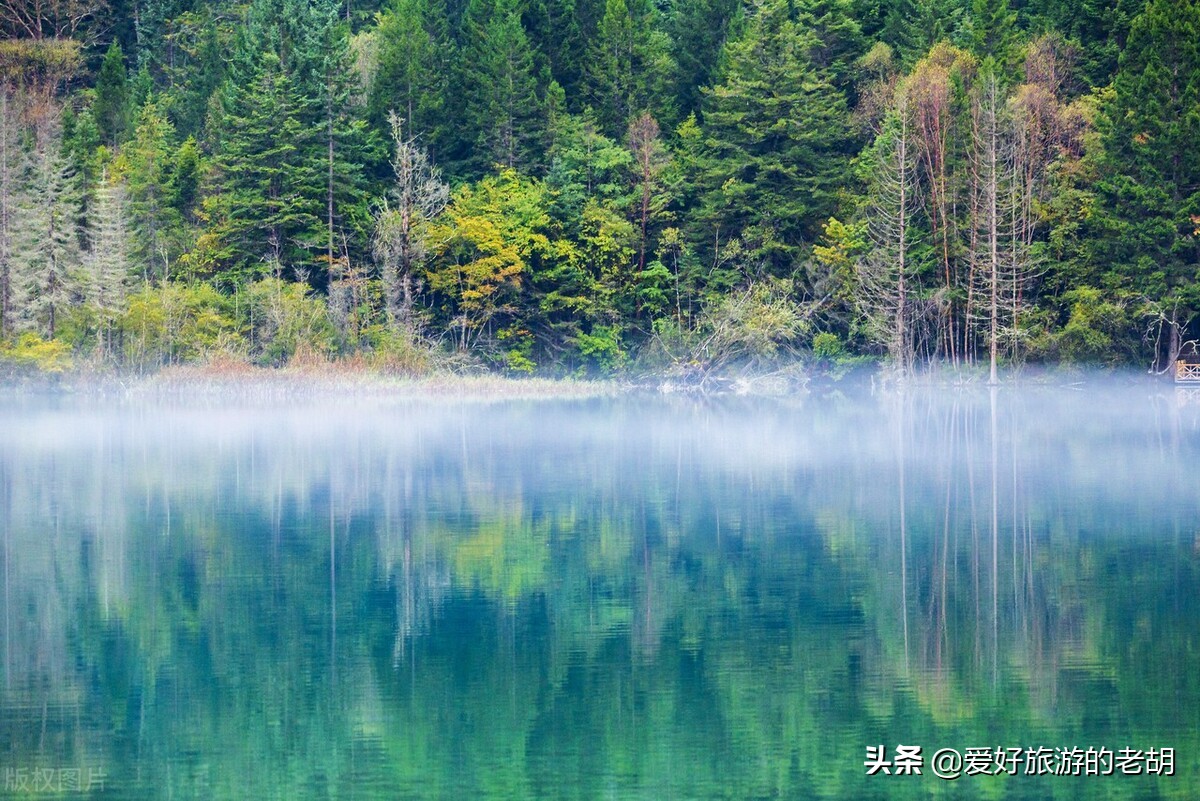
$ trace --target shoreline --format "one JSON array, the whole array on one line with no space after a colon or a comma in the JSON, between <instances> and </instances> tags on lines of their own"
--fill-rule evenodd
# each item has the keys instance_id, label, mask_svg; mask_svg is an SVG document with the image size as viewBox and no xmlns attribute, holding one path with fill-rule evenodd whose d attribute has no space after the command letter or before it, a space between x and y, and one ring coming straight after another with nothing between
<instances>
[{"instance_id":1,"label":"shoreline","mask_svg":"<svg viewBox=\"0 0 1200 801\"><path fill-rule=\"evenodd\" d=\"M579 400L646 393L698 397L738 396L779 397L846 392L871 394L913 390L979 391L991 388L983 371L934 365L900 383L880 364L836 376L824 371L789 368L766 372L730 371L694 383L685 376L660 373L602 378L515 376L483 372L434 371L423 375L406 375L328 363L269 367L222 361L203 364L169 365L147 375L82 369L52 373L33 372L0 378L0 393L7 395L56 395L140 399L196 399L226 398L261 401L338 396L408 400L432 399L487 401L554 399ZM1026 365L1005 371L997 388L1081 389L1098 385L1177 387L1172 379L1132 369L1109 369L1056 365Z\"/></svg>"}]
</instances>

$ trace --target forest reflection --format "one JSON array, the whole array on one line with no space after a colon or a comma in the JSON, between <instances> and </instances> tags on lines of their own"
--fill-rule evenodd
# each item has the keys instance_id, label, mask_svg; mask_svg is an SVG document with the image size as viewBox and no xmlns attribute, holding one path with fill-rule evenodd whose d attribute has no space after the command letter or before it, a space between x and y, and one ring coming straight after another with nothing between
<instances>
[{"instance_id":1,"label":"forest reflection","mask_svg":"<svg viewBox=\"0 0 1200 801\"><path fill-rule=\"evenodd\" d=\"M0 740L12 767L104 766L107 791L125 798L180 796L281 798L370 797L923 797L937 790L934 777L864 777L863 747L875 743L965 746L1197 747L1200 718L1200 574L1194 467L1200 454L1200 406L1154 386L1116 390L949 390L779 401L644 399L494 404L356 403L271 407L7 402L0 414L0 486L4 527L3 690L0 694ZM1198 775L1189 769L1174 777L1123 777L1104 786L1110 797L1194 797ZM997 797L1078 797L1080 779L1022 777L983 788Z\"/></svg>"}]
</instances>

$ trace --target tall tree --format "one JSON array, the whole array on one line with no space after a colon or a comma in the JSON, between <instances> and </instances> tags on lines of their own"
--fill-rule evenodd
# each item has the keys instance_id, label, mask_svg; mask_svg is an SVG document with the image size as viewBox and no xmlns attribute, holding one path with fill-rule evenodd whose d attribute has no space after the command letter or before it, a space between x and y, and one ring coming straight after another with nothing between
<instances>
[{"instance_id":1,"label":"tall tree","mask_svg":"<svg viewBox=\"0 0 1200 801\"><path fill-rule=\"evenodd\" d=\"M813 65L810 56L817 45L813 32L796 21L793 6L785 0L763 0L755 9L741 37L725 46L722 82L709 93L705 108L706 158L696 179L705 195L697 217L705 228L699 240L711 243L718 237L750 236L759 257L777 272L788 272L801 245L819 235L823 223L835 213L851 150L845 97L832 86L826 73Z\"/></svg>"},{"instance_id":2,"label":"tall tree","mask_svg":"<svg viewBox=\"0 0 1200 801\"><path fill-rule=\"evenodd\" d=\"M22 161L24 154L20 142L21 132L17 123L19 115L15 93L6 86L0 86L0 339L6 338L13 331L13 284L17 268L15 264L15 238L17 231L18 192Z\"/></svg>"},{"instance_id":3,"label":"tall tree","mask_svg":"<svg viewBox=\"0 0 1200 801\"><path fill-rule=\"evenodd\" d=\"M53 128L31 153L25 189L18 211L17 235L14 249L16 265L14 287L14 307L27 328L32 328L47 338L56 337L62 315L67 311L76 292L81 255L78 222L79 192L70 163L62 151L60 131Z\"/></svg>"},{"instance_id":4,"label":"tall tree","mask_svg":"<svg viewBox=\"0 0 1200 801\"><path fill-rule=\"evenodd\" d=\"M972 50L979 59L991 57L1003 73L1015 67L1018 56L1017 43L1019 35L1017 27L1017 13L1010 7L1009 0L973 0L970 14L967 21L967 29Z\"/></svg>"},{"instance_id":5,"label":"tall tree","mask_svg":"<svg viewBox=\"0 0 1200 801\"><path fill-rule=\"evenodd\" d=\"M408 136L420 139L428 147L436 144L435 133L443 122L441 118L446 88L443 60L448 45L429 0L394 0L381 14L374 32L378 48L377 63L369 88L368 109L373 125L388 126L389 113L395 111L400 116Z\"/></svg>"},{"instance_id":6,"label":"tall tree","mask_svg":"<svg viewBox=\"0 0 1200 801\"><path fill-rule=\"evenodd\" d=\"M171 276L172 268L181 251L180 218L170 201L169 192L171 186L172 164L175 145L175 131L160 103L151 101L144 105L140 111L134 133L121 152L116 166L125 182L132 242L130 247L132 260L141 269L143 280L165 280Z\"/></svg>"},{"instance_id":7,"label":"tall tree","mask_svg":"<svg viewBox=\"0 0 1200 801\"><path fill-rule=\"evenodd\" d=\"M659 124L648 112L644 112L630 123L627 138L635 170L636 200L636 220L639 230L638 271L643 272L646 268L646 257L649 240L649 228L652 218L661 213L666 203L666 198L660 193L663 174L669 162L669 154L660 138Z\"/></svg>"},{"instance_id":8,"label":"tall tree","mask_svg":"<svg viewBox=\"0 0 1200 801\"><path fill-rule=\"evenodd\" d=\"M717 76L719 58L730 25L740 5L732 0L681 0L672 5L670 14L665 23L671 42L671 54L675 70L672 89L676 113L683 117L700 111L702 96L701 89L714 83Z\"/></svg>"},{"instance_id":9,"label":"tall tree","mask_svg":"<svg viewBox=\"0 0 1200 801\"><path fill-rule=\"evenodd\" d=\"M106 171L97 189L93 225L92 246L85 259L88 298L97 316L99 345L103 354L112 353L116 322L125 307L130 274L129 246L130 242L128 214L124 186Z\"/></svg>"},{"instance_id":10,"label":"tall tree","mask_svg":"<svg viewBox=\"0 0 1200 801\"><path fill-rule=\"evenodd\" d=\"M348 209L361 201L361 155L354 144L362 128L348 108L350 71L346 35L331 3L303 0L256 0L250 7L222 97L222 118L213 176L203 204L209 228L201 241L200 270L219 272L225 281L236 285L269 269L322 284L335 278L336 267L346 256L347 233L339 237Z\"/></svg>"},{"instance_id":11,"label":"tall tree","mask_svg":"<svg viewBox=\"0 0 1200 801\"><path fill-rule=\"evenodd\" d=\"M915 218L919 200L917 190L917 167L913 143L911 113L905 87L900 87L872 147L868 152L871 174L869 215L867 221L869 248L857 262L854 298L869 339L883 346L895 370L903 377L912 372L917 349L918 291L915 280L919 272L914 254L917 242Z\"/></svg>"},{"instance_id":12,"label":"tall tree","mask_svg":"<svg viewBox=\"0 0 1200 801\"><path fill-rule=\"evenodd\" d=\"M1094 217L1093 262L1110 285L1125 285L1146 299L1150 316L1164 325L1163 346L1152 357L1158 369L1164 369L1177 356L1179 345L1200 309L1195 283L1200 275L1200 237L1195 236L1200 210L1200 70L1200 1L1151 0L1134 22L1101 120L1104 149L1098 192L1101 201Z\"/></svg>"},{"instance_id":13,"label":"tall tree","mask_svg":"<svg viewBox=\"0 0 1200 801\"><path fill-rule=\"evenodd\" d=\"M112 146L123 140L129 125L128 83L123 53L119 44L115 40L106 52L97 78L95 92L95 102L92 113L105 143Z\"/></svg>"},{"instance_id":14,"label":"tall tree","mask_svg":"<svg viewBox=\"0 0 1200 801\"><path fill-rule=\"evenodd\" d=\"M596 33L587 74L587 97L596 113L603 133L616 137L622 133L633 115L645 110L654 110L663 94L661 83L671 72L664 41L653 29L653 8L647 0L606 0L605 10Z\"/></svg>"},{"instance_id":15,"label":"tall tree","mask_svg":"<svg viewBox=\"0 0 1200 801\"><path fill-rule=\"evenodd\" d=\"M384 285L388 318L392 325L411 332L413 324L414 286L420 268L428 252L429 225L446 207L449 197L449 186L441 181L440 173L414 138L404 136L402 119L394 113L391 119L394 152L391 163L395 181L376 214L373 248L376 259L380 266Z\"/></svg>"},{"instance_id":16,"label":"tall tree","mask_svg":"<svg viewBox=\"0 0 1200 801\"><path fill-rule=\"evenodd\" d=\"M535 162L535 148L542 138L541 126L543 118L540 110L531 51L516 4L502 0L486 23L468 56L474 90L472 94L469 121L478 132L478 149L491 163L510 168L520 167L526 170Z\"/></svg>"}]
</instances>

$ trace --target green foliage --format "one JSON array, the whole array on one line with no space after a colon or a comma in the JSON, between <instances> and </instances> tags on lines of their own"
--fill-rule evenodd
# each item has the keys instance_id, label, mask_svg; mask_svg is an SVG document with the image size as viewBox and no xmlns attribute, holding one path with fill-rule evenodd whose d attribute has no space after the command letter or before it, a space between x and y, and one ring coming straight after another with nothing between
<instances>
[{"instance_id":1,"label":"green foliage","mask_svg":"<svg viewBox=\"0 0 1200 801\"><path fill-rule=\"evenodd\" d=\"M611 373L622 367L627 362L627 353L621 348L618 329L614 326L595 326L591 333L579 333L576 339L580 354L588 365L601 373Z\"/></svg>"},{"instance_id":2,"label":"green foliage","mask_svg":"<svg viewBox=\"0 0 1200 801\"><path fill-rule=\"evenodd\" d=\"M206 283L185 284L173 282L166 282L157 286L147 284L130 295L126 309L118 322L124 349L125 364L144 370L167 364L204 359L223 354L237 354L243 351L244 341L234 317L231 300Z\"/></svg>"},{"instance_id":3,"label":"green foliage","mask_svg":"<svg viewBox=\"0 0 1200 801\"><path fill-rule=\"evenodd\" d=\"M513 326L508 328L501 329L498 333L498 339L503 356L503 363L506 370L512 373L532 373L536 366L532 358L534 340L532 334L527 330Z\"/></svg>"},{"instance_id":4,"label":"green foliage","mask_svg":"<svg viewBox=\"0 0 1200 801\"><path fill-rule=\"evenodd\" d=\"M787 275L803 245L817 236L821 224L837 210L839 187L846 179L849 150L845 97L832 86L829 73L813 64L811 53L821 45L814 32L794 18L788 2L769 0L758 7L742 35L725 46L722 82L710 91L705 108L705 140L692 166L697 171L692 177L704 191L701 206L692 218L697 243L711 243L717 238L742 237L753 259L776 275Z\"/></svg>"},{"instance_id":5,"label":"green foliage","mask_svg":"<svg viewBox=\"0 0 1200 801\"><path fill-rule=\"evenodd\" d=\"M1134 21L1101 121L1103 144L1097 188L1098 201L1092 216L1091 258L1098 271L1104 270L1106 284L1127 287L1154 303L1185 295L1200 273L1200 238L1195 235L1200 212L1200 32L1200 3L1152 0ZM1189 306L1189 314L1200 310Z\"/></svg>"},{"instance_id":6,"label":"green foliage","mask_svg":"<svg viewBox=\"0 0 1200 801\"><path fill-rule=\"evenodd\" d=\"M129 125L129 105L127 77L123 54L120 46L115 40L106 53L97 78L95 101L93 112L100 134L109 146L117 144L124 139Z\"/></svg>"},{"instance_id":7,"label":"green foliage","mask_svg":"<svg viewBox=\"0 0 1200 801\"><path fill-rule=\"evenodd\" d=\"M813 338L812 349L814 357L820 359L835 360L845 355L845 345L835 333L829 332L820 332Z\"/></svg>"},{"instance_id":8,"label":"green foliage","mask_svg":"<svg viewBox=\"0 0 1200 801\"><path fill-rule=\"evenodd\" d=\"M128 185L130 223L133 236L132 256L144 278L166 279L171 276L172 268L183 253L189 238L189 231L185 228L183 210L194 206L199 169L199 154L194 141L177 151L175 129L160 103L152 100L142 106L132 138L122 148L114 166ZM182 159L182 174L175 158Z\"/></svg>"},{"instance_id":9,"label":"green foliage","mask_svg":"<svg viewBox=\"0 0 1200 801\"><path fill-rule=\"evenodd\" d=\"M329 357L336 351L337 332L329 320L324 303L304 284L268 277L247 285L243 294L244 305L242 314L247 317L248 344L252 355L268 365L284 365L298 353Z\"/></svg>"},{"instance_id":10,"label":"green foliage","mask_svg":"<svg viewBox=\"0 0 1200 801\"><path fill-rule=\"evenodd\" d=\"M270 364L358 351L403 373L435 359L422 337L453 342L458 357L515 371L602 372L690 353L748 300L743 288L785 281L797 313L853 351L879 348L862 312L860 264L880 250L878 145L904 127L908 151L904 309L925 356L967 366L989 348L983 308L991 176L1014 279L1002 357L1167 363L1200 329L1200 5L1194 0L753 0L374 0L349 6L329 0L251 0L245 3L144 0L115 0L92 18L57 19L54 35L0 39L4 122L0 129L0 313L3 335L26 331L141 365L173 362L225 347ZM160 333L191 313L153 307L144 291L98 293L98 272L140 279L171 297L204 285L235 304L216 315L234 326L196 324L191 344ZM438 182L418 225L397 198L385 147L392 112ZM801 334L756 340L743 320L739 353L768 360L771 341L790 355ZM133 314L150 333L130 346L117 322ZM988 167L985 131L995 116L997 164Z\"/></svg>"},{"instance_id":11,"label":"green foliage","mask_svg":"<svg viewBox=\"0 0 1200 801\"><path fill-rule=\"evenodd\" d=\"M1057 337L1054 344L1059 358L1068 364L1093 364L1112 365L1121 363L1129 354L1122 351L1122 344L1128 342L1131 325L1127 311L1123 305L1106 299L1097 288L1081 287L1068 293L1064 299L1069 303L1070 316L1066 325Z\"/></svg>"},{"instance_id":12,"label":"green foliage","mask_svg":"<svg viewBox=\"0 0 1200 801\"><path fill-rule=\"evenodd\" d=\"M455 195L442 221L433 227L430 240L439 243L437 255L427 274L430 287L444 298L452 316L448 322L455 332L458 347L464 350L477 343L484 334L504 328L503 322L513 320L517 310L520 292L531 259L550 249L545 230L549 222L545 209L545 190L542 183L523 178L513 170L503 170L498 175L486 177L476 185L462 187Z\"/></svg>"},{"instance_id":13,"label":"green foliage","mask_svg":"<svg viewBox=\"0 0 1200 801\"><path fill-rule=\"evenodd\" d=\"M381 129L386 126L389 112L395 111L401 118L408 136L425 140L442 141L445 120L439 118L444 108L446 87L444 61L446 42L442 40L432 5L428 0L394 0L380 15L373 33L377 53L367 98L368 111L373 123Z\"/></svg>"},{"instance_id":14,"label":"green foliage","mask_svg":"<svg viewBox=\"0 0 1200 801\"><path fill-rule=\"evenodd\" d=\"M45 340L35 333L28 332L21 335L14 344L8 345L0 344L0 364L6 365L12 370L23 372L35 372L53 374L59 374L71 369L73 364L70 354L70 347L66 342L56 339Z\"/></svg>"},{"instance_id":15,"label":"green foliage","mask_svg":"<svg viewBox=\"0 0 1200 801\"><path fill-rule=\"evenodd\" d=\"M356 210L366 202L361 193L364 131L348 107L352 74L347 36L331 4L281 0L257 0L251 6L221 98L221 130L212 179L201 208L206 230L195 266L197 275L213 274L223 283L237 287L275 267L295 279L313 274L330 279L349 256L345 246Z\"/></svg>"},{"instance_id":16,"label":"green foliage","mask_svg":"<svg viewBox=\"0 0 1200 801\"><path fill-rule=\"evenodd\" d=\"M463 53L466 118L470 129L479 132L470 157L464 163L466 169L478 175L495 165L529 171L538 162L536 149L543 139L543 122L534 75L533 59L517 7L501 1L485 21L472 18L467 44ZM473 3L472 9L482 7Z\"/></svg>"}]
</instances>

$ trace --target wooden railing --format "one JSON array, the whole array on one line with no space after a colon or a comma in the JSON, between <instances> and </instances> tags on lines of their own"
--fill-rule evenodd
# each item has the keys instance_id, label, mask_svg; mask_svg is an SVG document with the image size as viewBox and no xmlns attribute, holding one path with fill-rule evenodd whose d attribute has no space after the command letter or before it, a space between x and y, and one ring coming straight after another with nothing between
<instances>
[{"instance_id":1,"label":"wooden railing","mask_svg":"<svg viewBox=\"0 0 1200 801\"><path fill-rule=\"evenodd\" d=\"M1200 363L1187 363L1180 360L1176 362L1175 378L1176 382L1183 383L1200 383Z\"/></svg>"}]
</instances>

